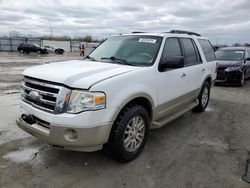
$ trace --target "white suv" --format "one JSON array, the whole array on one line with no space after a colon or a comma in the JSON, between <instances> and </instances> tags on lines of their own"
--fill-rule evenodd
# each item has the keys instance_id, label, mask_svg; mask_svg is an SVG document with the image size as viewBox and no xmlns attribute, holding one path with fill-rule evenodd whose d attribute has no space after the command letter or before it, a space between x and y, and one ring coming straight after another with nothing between
<instances>
[{"instance_id":1,"label":"white suv","mask_svg":"<svg viewBox=\"0 0 250 188\"><path fill-rule=\"evenodd\" d=\"M24 71L24 78L22 82L21 98L22 115L17 121L18 126L27 132L52 145L71 150L86 151L95 151L103 148L112 156L121 161L130 161L137 157L143 149L148 136L149 129L161 127L191 109L200 112L204 111L209 101L210 88L216 77L216 69L215 54L209 41L195 33L174 30L166 33L135 33L111 37L105 41L83 60L77 60L58 62L30 68Z\"/></svg>"}]
</instances>

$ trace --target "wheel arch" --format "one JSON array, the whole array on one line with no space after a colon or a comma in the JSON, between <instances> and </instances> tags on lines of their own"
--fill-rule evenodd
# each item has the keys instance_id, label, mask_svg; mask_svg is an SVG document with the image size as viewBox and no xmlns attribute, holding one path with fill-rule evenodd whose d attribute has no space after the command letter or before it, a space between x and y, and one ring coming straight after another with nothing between
<instances>
[{"instance_id":1,"label":"wheel arch","mask_svg":"<svg viewBox=\"0 0 250 188\"><path fill-rule=\"evenodd\" d=\"M154 104L153 100L151 96L145 93L137 93L139 94L135 94L129 97L125 100L123 100L121 104L120 104L118 109L114 114L112 120L115 121L124 108L125 108L129 105L136 104L143 106L145 108L149 115L150 121L152 120L153 116L153 108Z\"/></svg>"},{"instance_id":2,"label":"wheel arch","mask_svg":"<svg viewBox=\"0 0 250 188\"><path fill-rule=\"evenodd\" d=\"M208 81L211 87L212 83L212 75L208 75L204 80L201 86L202 87L206 81Z\"/></svg>"},{"instance_id":3,"label":"wheel arch","mask_svg":"<svg viewBox=\"0 0 250 188\"><path fill-rule=\"evenodd\" d=\"M206 76L200 87L200 89L199 96L202 90L202 88L206 81L208 81L210 85L211 88L212 84L212 81L213 83L212 76L213 75L210 75Z\"/></svg>"}]
</instances>

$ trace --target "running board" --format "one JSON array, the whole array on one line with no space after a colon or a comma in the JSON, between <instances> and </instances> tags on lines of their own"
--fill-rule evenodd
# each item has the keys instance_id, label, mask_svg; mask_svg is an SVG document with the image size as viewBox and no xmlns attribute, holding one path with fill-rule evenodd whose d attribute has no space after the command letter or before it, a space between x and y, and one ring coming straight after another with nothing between
<instances>
[{"instance_id":1,"label":"running board","mask_svg":"<svg viewBox=\"0 0 250 188\"><path fill-rule=\"evenodd\" d=\"M163 118L158 121L156 121L152 122L151 130L152 129L156 129L161 127L165 125L179 117L184 114L188 111L192 109L198 105L198 100L193 101L190 105L185 107L178 111L170 115L169 115L165 118Z\"/></svg>"}]
</instances>

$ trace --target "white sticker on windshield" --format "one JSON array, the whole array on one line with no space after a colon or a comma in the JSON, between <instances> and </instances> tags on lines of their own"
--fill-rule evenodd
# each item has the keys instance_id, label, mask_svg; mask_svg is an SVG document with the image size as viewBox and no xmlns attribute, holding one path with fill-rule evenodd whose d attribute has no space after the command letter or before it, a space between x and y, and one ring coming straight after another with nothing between
<instances>
[{"instance_id":1,"label":"white sticker on windshield","mask_svg":"<svg viewBox=\"0 0 250 188\"><path fill-rule=\"evenodd\" d=\"M236 51L236 53L240 53L243 54L245 52L241 51Z\"/></svg>"},{"instance_id":2,"label":"white sticker on windshield","mask_svg":"<svg viewBox=\"0 0 250 188\"><path fill-rule=\"evenodd\" d=\"M154 43L156 43L156 39L145 38L141 38L140 37L139 42L150 43L156 44Z\"/></svg>"}]
</instances>

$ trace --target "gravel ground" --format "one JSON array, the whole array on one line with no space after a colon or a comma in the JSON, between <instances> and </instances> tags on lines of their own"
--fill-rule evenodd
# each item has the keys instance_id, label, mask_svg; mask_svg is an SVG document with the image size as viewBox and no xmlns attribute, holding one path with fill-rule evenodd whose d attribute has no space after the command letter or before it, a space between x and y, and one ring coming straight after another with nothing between
<instances>
[{"instance_id":1,"label":"gravel ground","mask_svg":"<svg viewBox=\"0 0 250 188\"><path fill-rule=\"evenodd\" d=\"M204 187L247 188L250 184L240 180L245 171L245 164L250 148L250 80L243 88L217 86L212 88L210 104L205 112L200 114L189 112L166 126L150 132L149 138L143 153L135 160L126 164L119 163L111 159L101 152L88 153L67 151L53 148L20 130L15 124L15 120L18 116L20 96L17 89L21 78L20 74L24 68L46 62L68 59L80 59L78 54L70 54L63 56L35 56L28 57L18 56L7 58L0 55L0 138L0 187L23 187L27 188L40 187L85 187L89 188L96 187L155 187L159 188L174 187Z\"/></svg>"}]
</instances>

